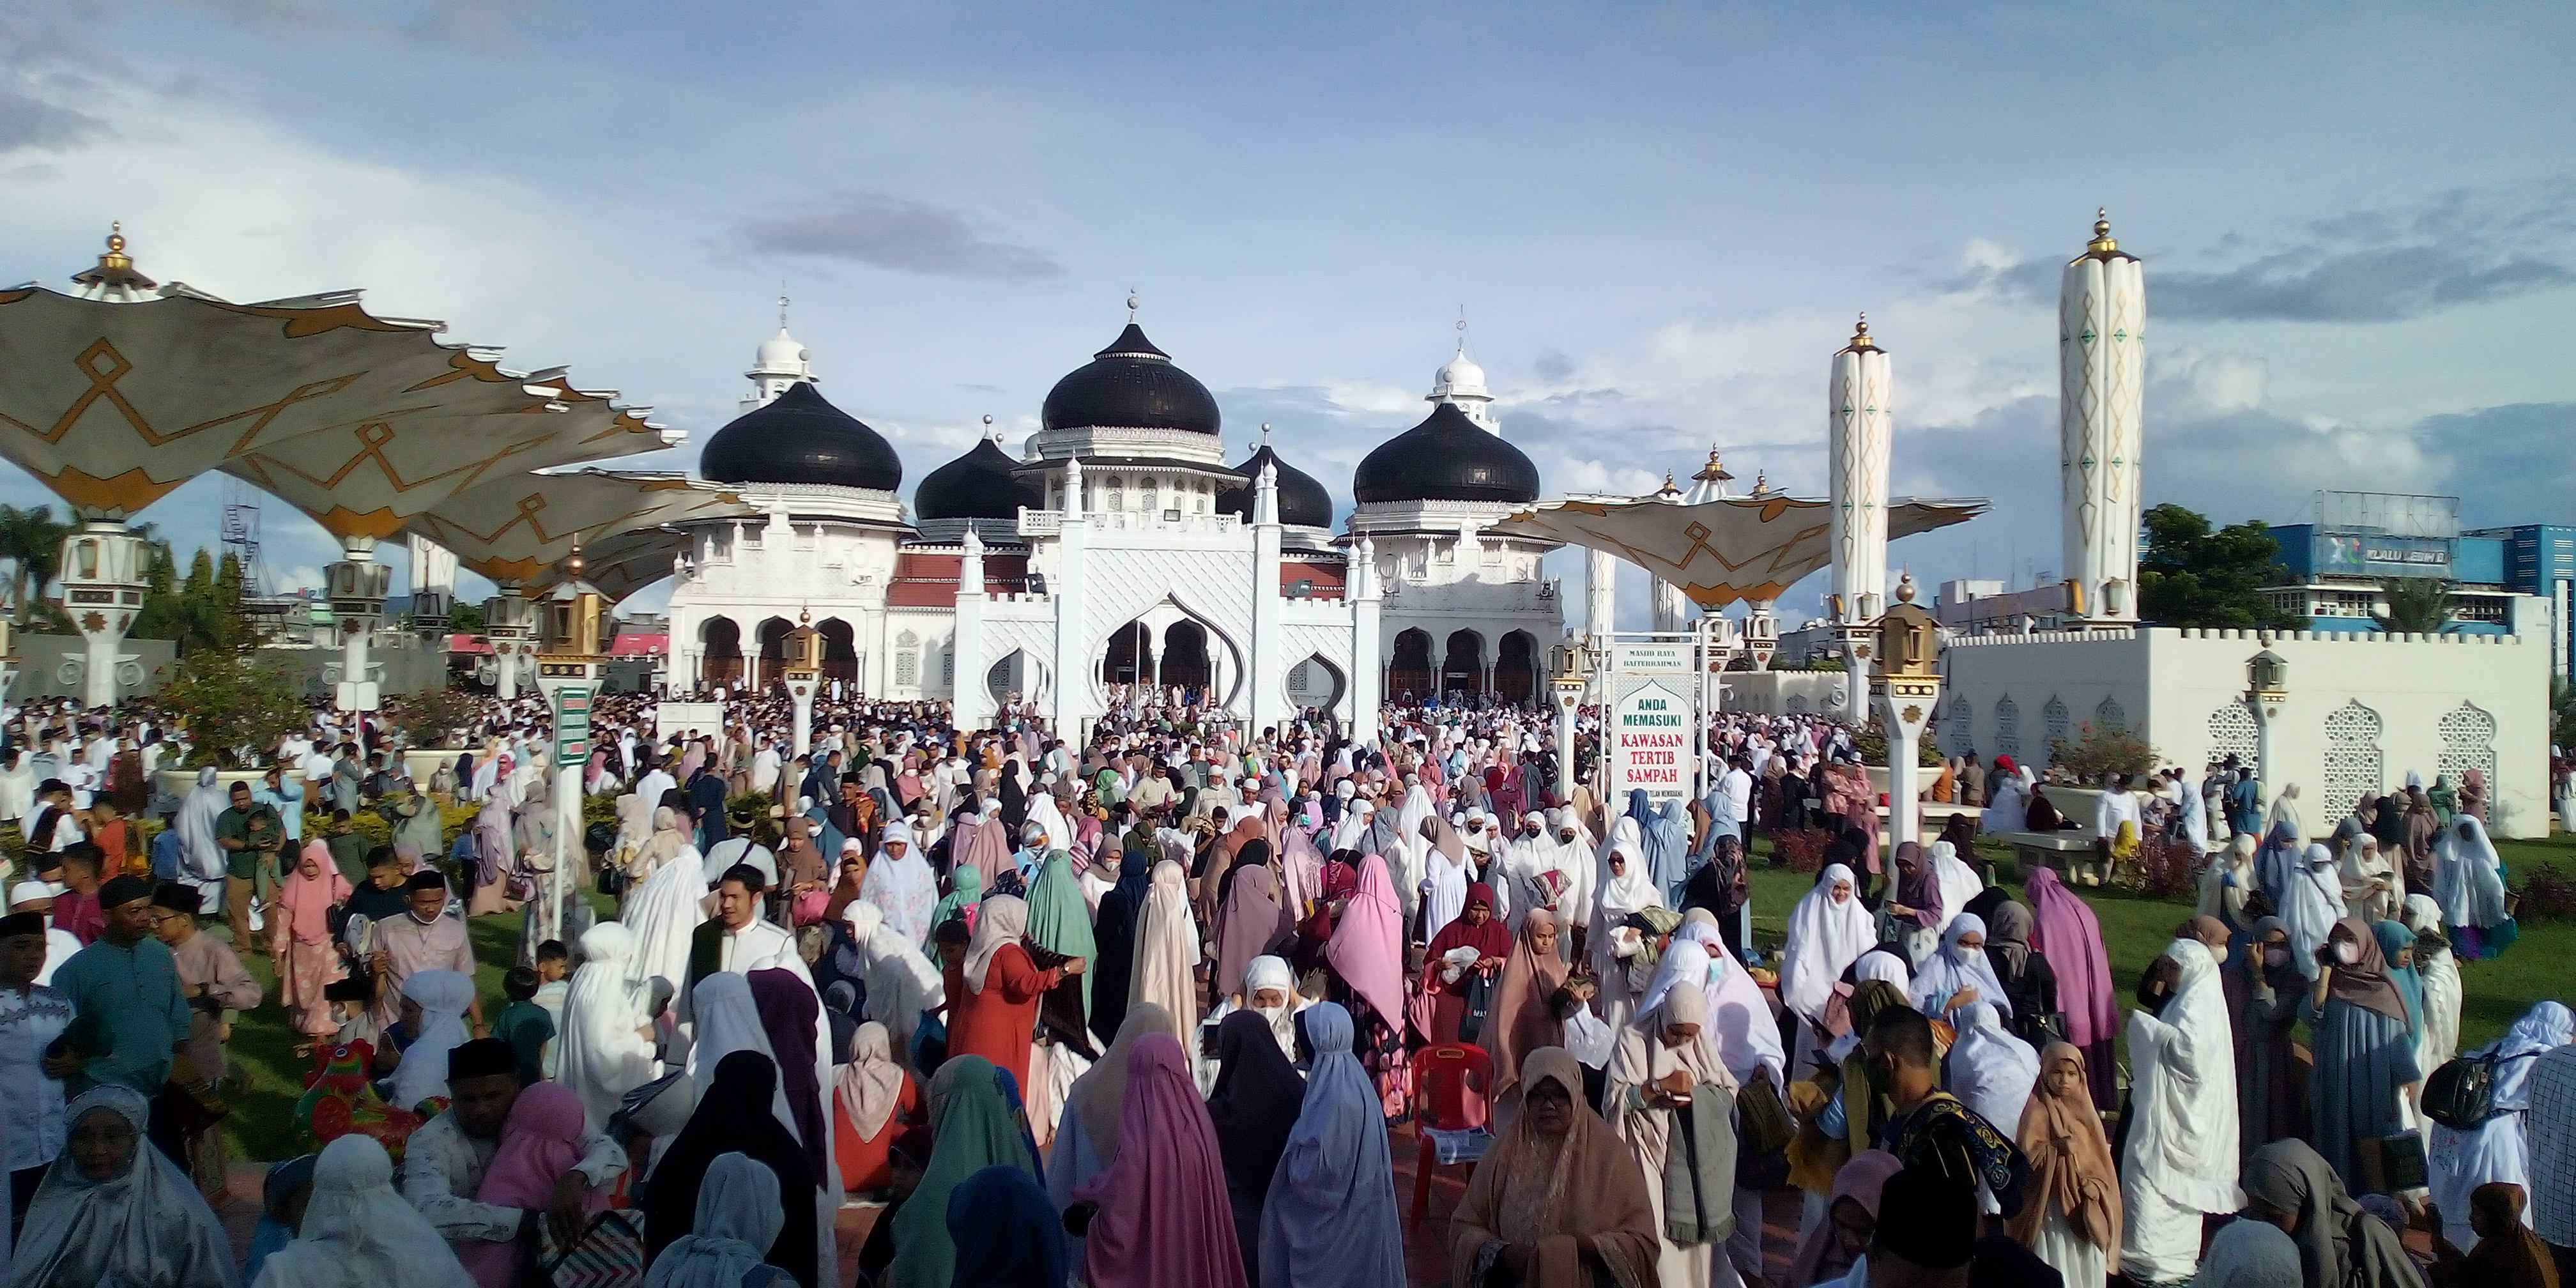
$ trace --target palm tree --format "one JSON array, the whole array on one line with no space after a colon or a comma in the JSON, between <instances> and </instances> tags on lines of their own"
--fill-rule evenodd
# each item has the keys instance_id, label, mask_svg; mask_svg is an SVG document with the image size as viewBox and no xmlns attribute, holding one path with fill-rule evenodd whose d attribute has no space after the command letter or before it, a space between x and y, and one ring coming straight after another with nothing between
<instances>
[{"instance_id":1,"label":"palm tree","mask_svg":"<svg viewBox=\"0 0 2576 1288\"><path fill-rule=\"evenodd\" d=\"M22 508L0 503L0 557L12 564L13 616L22 626L31 620L31 599L40 595L60 570L62 541L76 531L76 524L55 521L49 505L40 505Z\"/></svg>"},{"instance_id":2,"label":"palm tree","mask_svg":"<svg viewBox=\"0 0 2576 1288\"><path fill-rule=\"evenodd\" d=\"M2400 578L2385 582L2382 595L2386 608L2372 612L2373 620L2383 632L2399 633L2442 634L2454 629L2448 602L2450 583L2440 578Z\"/></svg>"}]
</instances>

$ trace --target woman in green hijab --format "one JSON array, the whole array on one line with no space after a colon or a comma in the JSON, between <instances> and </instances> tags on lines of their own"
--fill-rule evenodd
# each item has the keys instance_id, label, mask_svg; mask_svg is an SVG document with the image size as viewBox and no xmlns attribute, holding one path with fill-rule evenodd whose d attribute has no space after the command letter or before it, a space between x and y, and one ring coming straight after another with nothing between
<instances>
[{"instance_id":1,"label":"woman in green hijab","mask_svg":"<svg viewBox=\"0 0 2576 1288\"><path fill-rule=\"evenodd\" d=\"M1090 907L1084 898L1068 852L1058 848L1050 853L1026 895L1029 915L1026 937L1031 944L1063 958L1090 961L1097 953ZM1077 989L1082 1005L1079 1027L1088 1023L1093 975L1087 971L1064 980L1059 989ZM1041 968L1056 963L1039 961Z\"/></svg>"},{"instance_id":2,"label":"woman in green hijab","mask_svg":"<svg viewBox=\"0 0 2576 1288\"><path fill-rule=\"evenodd\" d=\"M961 864L950 874L951 892L937 903L930 925L934 929L952 919L964 918L970 932L973 927L973 911L980 902L984 893L984 874L980 868Z\"/></svg>"},{"instance_id":3,"label":"woman in green hijab","mask_svg":"<svg viewBox=\"0 0 2576 1288\"><path fill-rule=\"evenodd\" d=\"M894 1259L888 1273L893 1288L952 1288L958 1253L947 1222L950 1196L963 1182L988 1166L1013 1166L1042 1181L1042 1173L1014 1097L1005 1092L1001 1073L988 1061L978 1056L961 1056L945 1062L932 1080L930 1095L934 1146L920 1183L894 1217Z\"/></svg>"}]
</instances>

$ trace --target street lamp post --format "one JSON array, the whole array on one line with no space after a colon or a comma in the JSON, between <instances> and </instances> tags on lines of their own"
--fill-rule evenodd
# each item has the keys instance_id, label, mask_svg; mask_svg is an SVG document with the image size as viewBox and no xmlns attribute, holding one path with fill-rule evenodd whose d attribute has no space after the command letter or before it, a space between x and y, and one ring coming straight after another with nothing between
<instances>
[{"instance_id":1,"label":"street lamp post","mask_svg":"<svg viewBox=\"0 0 2576 1288\"><path fill-rule=\"evenodd\" d=\"M810 753L812 703L821 682L823 640L810 624L810 610L800 610L798 625L784 638L784 663L781 676L792 702L794 754L801 756Z\"/></svg>"},{"instance_id":2,"label":"street lamp post","mask_svg":"<svg viewBox=\"0 0 2576 1288\"><path fill-rule=\"evenodd\" d=\"M582 849L582 773L592 746L591 706L605 662L607 598L583 579L584 561L577 544L563 563L568 576L543 600L542 643L526 642L518 647L534 650L537 682L552 711L554 788L551 803L556 813L554 864L549 880L556 924L543 927L522 953L532 953L536 942L563 936L563 911L571 894L571 862ZM505 596L535 613L535 602ZM516 660L504 660L504 676Z\"/></svg>"},{"instance_id":3,"label":"street lamp post","mask_svg":"<svg viewBox=\"0 0 2576 1288\"><path fill-rule=\"evenodd\" d=\"M1569 631L1555 651L1555 665L1550 687L1559 715L1556 733L1556 779L1559 796L1570 799L1575 779L1576 729L1577 714L1591 682L1591 651L1581 637Z\"/></svg>"},{"instance_id":4,"label":"street lamp post","mask_svg":"<svg viewBox=\"0 0 2576 1288\"><path fill-rule=\"evenodd\" d=\"M2247 660L2246 668L2248 683L2244 699L2255 720L2258 738L2254 775L2267 789L2274 764L2274 732L2282 717L2287 697L2287 661L2267 648Z\"/></svg>"}]
</instances>

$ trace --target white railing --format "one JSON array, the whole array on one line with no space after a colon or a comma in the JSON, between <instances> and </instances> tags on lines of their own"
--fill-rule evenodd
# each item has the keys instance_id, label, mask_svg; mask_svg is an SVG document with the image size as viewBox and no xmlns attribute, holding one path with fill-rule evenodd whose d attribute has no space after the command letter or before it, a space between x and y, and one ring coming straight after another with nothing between
<instances>
[{"instance_id":1,"label":"white railing","mask_svg":"<svg viewBox=\"0 0 2576 1288\"><path fill-rule=\"evenodd\" d=\"M1239 516L1213 513L1172 515L1169 511L1122 510L1087 512L1083 520L1093 531L1215 535L1234 532L1245 526ZM1023 509L1019 512L1017 532L1024 537L1061 535L1067 515L1064 511Z\"/></svg>"}]
</instances>

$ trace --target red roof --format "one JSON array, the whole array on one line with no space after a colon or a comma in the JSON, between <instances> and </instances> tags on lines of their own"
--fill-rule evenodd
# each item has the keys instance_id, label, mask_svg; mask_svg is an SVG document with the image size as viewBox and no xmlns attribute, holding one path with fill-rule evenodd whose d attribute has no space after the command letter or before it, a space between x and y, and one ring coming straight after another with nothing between
<instances>
[{"instance_id":1,"label":"red roof","mask_svg":"<svg viewBox=\"0 0 2576 1288\"><path fill-rule=\"evenodd\" d=\"M962 555L904 550L899 556L887 593L887 604L892 607L950 608L954 606ZM986 554L983 559L986 594L1022 593L1029 560L1025 554Z\"/></svg>"},{"instance_id":2,"label":"red roof","mask_svg":"<svg viewBox=\"0 0 2576 1288\"><path fill-rule=\"evenodd\" d=\"M1346 565L1338 562L1326 563L1283 561L1280 566L1280 589L1284 594L1301 581L1309 582L1308 598L1343 599L1346 587Z\"/></svg>"}]
</instances>

